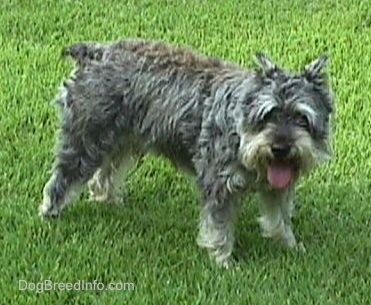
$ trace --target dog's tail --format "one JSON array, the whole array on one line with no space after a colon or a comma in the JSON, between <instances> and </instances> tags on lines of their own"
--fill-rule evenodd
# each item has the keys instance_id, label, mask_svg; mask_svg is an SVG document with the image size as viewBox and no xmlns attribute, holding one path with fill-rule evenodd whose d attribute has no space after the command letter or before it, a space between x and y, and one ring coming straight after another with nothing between
<instances>
[{"instance_id":1,"label":"dog's tail","mask_svg":"<svg viewBox=\"0 0 371 305\"><path fill-rule=\"evenodd\" d=\"M79 65L83 65L90 61L98 61L102 60L104 52L104 46L101 44L93 42L78 42L63 48L61 54L62 58L70 57L74 59Z\"/></svg>"}]
</instances>

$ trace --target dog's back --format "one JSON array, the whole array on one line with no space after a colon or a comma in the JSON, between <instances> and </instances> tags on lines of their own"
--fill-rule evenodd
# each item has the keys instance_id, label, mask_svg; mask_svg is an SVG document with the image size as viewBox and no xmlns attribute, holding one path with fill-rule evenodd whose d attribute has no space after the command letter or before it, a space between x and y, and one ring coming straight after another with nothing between
<instances>
[{"instance_id":1,"label":"dog's back","mask_svg":"<svg viewBox=\"0 0 371 305\"><path fill-rule=\"evenodd\" d=\"M180 160L189 163L195 150L201 127L202 117L204 113L205 102L212 94L212 85L217 80L221 82L233 74L242 72L229 63L222 60L200 54L188 48L175 46L161 41L134 39L126 39L118 41L105 43L93 42L81 42L70 45L63 49L62 55L73 58L77 64L77 69L71 79L65 82L64 94L60 95L58 103L64 105L74 105L71 110L79 113L79 121L91 121L95 122L94 130L106 130L108 125L119 133L123 130L130 130L142 144L150 150L154 149L172 159ZM77 126L77 130L83 127ZM90 130L94 127L89 125Z\"/></svg>"},{"instance_id":2,"label":"dog's back","mask_svg":"<svg viewBox=\"0 0 371 305\"><path fill-rule=\"evenodd\" d=\"M217 58L203 55L190 48L182 46L178 46L161 41L155 40L151 40L129 38L107 43L95 42L78 42L62 48L62 57L72 57L79 65L84 65L91 62L104 61L116 61L124 59L123 55L130 56L134 56L137 60L141 59L146 61L149 64L156 64L160 67L169 66L192 70L193 73L196 70L200 71L211 70L226 69L231 68L236 69L235 65Z\"/></svg>"}]
</instances>

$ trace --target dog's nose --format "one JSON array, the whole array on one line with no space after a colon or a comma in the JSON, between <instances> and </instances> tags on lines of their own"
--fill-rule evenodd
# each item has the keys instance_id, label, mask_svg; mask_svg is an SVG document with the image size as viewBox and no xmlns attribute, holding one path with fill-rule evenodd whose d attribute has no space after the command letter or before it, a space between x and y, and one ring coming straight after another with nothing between
<instances>
[{"instance_id":1,"label":"dog's nose","mask_svg":"<svg viewBox=\"0 0 371 305\"><path fill-rule=\"evenodd\" d=\"M287 156L290 152L291 148L289 144L283 143L276 143L272 145L271 150L274 156L275 157L279 158L283 158Z\"/></svg>"}]
</instances>

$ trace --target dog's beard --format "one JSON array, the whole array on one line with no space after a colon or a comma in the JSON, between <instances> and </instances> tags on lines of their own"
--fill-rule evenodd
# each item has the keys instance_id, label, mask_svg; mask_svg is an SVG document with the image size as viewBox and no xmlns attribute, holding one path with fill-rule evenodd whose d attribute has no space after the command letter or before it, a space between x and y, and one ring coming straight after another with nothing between
<instances>
[{"instance_id":1,"label":"dog's beard","mask_svg":"<svg viewBox=\"0 0 371 305\"><path fill-rule=\"evenodd\" d=\"M271 149L272 142L271 129L266 129L258 133L246 133L242 135L240 146L240 155L241 161L246 168L256 170L258 175L258 180L265 180L273 189L285 189L296 180L301 175L308 172L313 168L323 161L328 160L330 156L327 150L322 150L316 147L313 140L308 133L301 129L295 130L295 140L292 146L290 154L284 159L280 160L274 158Z\"/></svg>"}]
</instances>

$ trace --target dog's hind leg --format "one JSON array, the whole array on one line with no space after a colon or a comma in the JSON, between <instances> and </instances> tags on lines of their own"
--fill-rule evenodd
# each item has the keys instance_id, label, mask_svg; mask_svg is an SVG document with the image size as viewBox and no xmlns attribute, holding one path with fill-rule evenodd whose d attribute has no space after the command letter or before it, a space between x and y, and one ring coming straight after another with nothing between
<instances>
[{"instance_id":1,"label":"dog's hind leg","mask_svg":"<svg viewBox=\"0 0 371 305\"><path fill-rule=\"evenodd\" d=\"M131 152L119 150L119 151L115 153L104 161L102 166L95 172L92 178L88 181L89 197L89 201L98 201L110 203L122 203L124 199L122 190L123 186L123 181L130 170L136 163L139 156Z\"/></svg>"},{"instance_id":2,"label":"dog's hind leg","mask_svg":"<svg viewBox=\"0 0 371 305\"><path fill-rule=\"evenodd\" d=\"M51 216L58 215L64 206L73 199L74 195L78 195L83 186L93 175L102 164L104 160L115 148L119 131L115 130L109 126L97 126L97 123L93 124L85 124L83 119L79 117L80 113L74 113L72 108L65 107L63 110L63 115L59 132L54 165L52 171L51 177L45 185L43 191L43 201L39 208L39 213L43 216Z\"/></svg>"},{"instance_id":3,"label":"dog's hind leg","mask_svg":"<svg viewBox=\"0 0 371 305\"><path fill-rule=\"evenodd\" d=\"M50 178L44 187L43 192L43 201L39 209L40 214L43 216L55 216L59 214L64 206L80 193L82 186L92 177L94 173L101 164L104 157L104 152L102 151L87 150L82 147L77 147L69 141L65 139L60 143L60 147L57 151L56 161Z\"/></svg>"}]
</instances>

